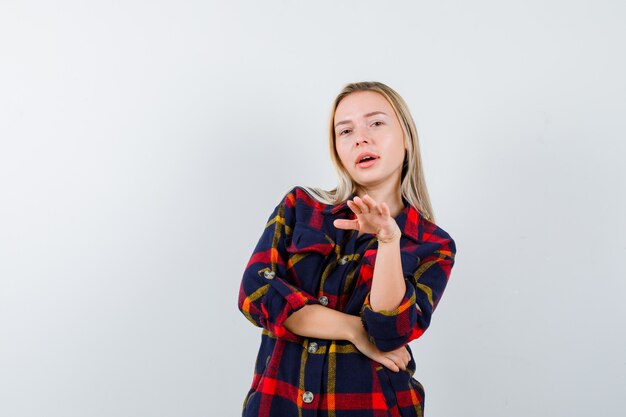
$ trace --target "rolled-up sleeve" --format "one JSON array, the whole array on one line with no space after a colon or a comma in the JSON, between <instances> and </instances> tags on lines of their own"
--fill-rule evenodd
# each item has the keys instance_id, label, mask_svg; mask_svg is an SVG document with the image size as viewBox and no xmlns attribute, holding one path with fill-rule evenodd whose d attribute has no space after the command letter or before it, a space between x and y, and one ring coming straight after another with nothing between
<instances>
[{"instance_id":1,"label":"rolled-up sleeve","mask_svg":"<svg viewBox=\"0 0 626 417\"><path fill-rule=\"evenodd\" d=\"M286 241L291 234L295 218L295 187L287 194L279 205L273 211L246 267L241 282L238 303L239 308L246 318L256 326L265 328L277 337L293 341L300 341L301 337L288 330L284 325L285 320L296 311L308 304L320 304L317 299L290 283L287 270L288 257L286 250Z\"/></svg>"},{"instance_id":2,"label":"rolled-up sleeve","mask_svg":"<svg viewBox=\"0 0 626 417\"><path fill-rule=\"evenodd\" d=\"M382 351L390 351L398 348L421 336L430 325L432 315L441 298L448 281L453 266L456 249L454 241L450 238L442 244L432 245L435 249L413 266L403 267L405 277L406 289L405 295L396 309L388 311L373 311L369 301L370 297L368 293L361 311L361 319L371 341Z\"/></svg>"}]
</instances>

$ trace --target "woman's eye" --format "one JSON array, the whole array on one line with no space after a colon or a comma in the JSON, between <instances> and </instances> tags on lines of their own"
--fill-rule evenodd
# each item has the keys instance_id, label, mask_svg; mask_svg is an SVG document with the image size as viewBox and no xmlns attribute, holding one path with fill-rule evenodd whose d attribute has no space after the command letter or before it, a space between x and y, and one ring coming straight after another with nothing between
<instances>
[{"instance_id":1,"label":"woman's eye","mask_svg":"<svg viewBox=\"0 0 626 417\"><path fill-rule=\"evenodd\" d=\"M377 121L372 124L375 126L379 126L383 124L383 122L379 121Z\"/></svg>"},{"instance_id":2,"label":"woman's eye","mask_svg":"<svg viewBox=\"0 0 626 417\"><path fill-rule=\"evenodd\" d=\"M349 129L345 129L339 132L341 133L338 134L343 135L349 133L350 131Z\"/></svg>"}]
</instances>

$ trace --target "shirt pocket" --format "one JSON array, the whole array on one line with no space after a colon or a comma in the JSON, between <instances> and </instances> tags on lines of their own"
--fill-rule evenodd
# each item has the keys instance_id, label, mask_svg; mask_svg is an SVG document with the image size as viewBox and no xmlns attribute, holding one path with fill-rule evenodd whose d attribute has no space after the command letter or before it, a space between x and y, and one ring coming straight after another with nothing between
<instances>
[{"instance_id":1,"label":"shirt pocket","mask_svg":"<svg viewBox=\"0 0 626 417\"><path fill-rule=\"evenodd\" d=\"M297 222L294 227L291 237L286 239L286 250L291 254L315 253L326 256L334 249L334 243L331 238L321 231L303 222Z\"/></svg>"},{"instance_id":2,"label":"shirt pocket","mask_svg":"<svg viewBox=\"0 0 626 417\"><path fill-rule=\"evenodd\" d=\"M321 231L303 222L297 222L290 237L286 238L285 243L285 248L287 252L287 271L288 281L297 287L312 295L317 294L318 286L325 267L328 263L328 257L331 256L335 245L331 238Z\"/></svg>"},{"instance_id":3,"label":"shirt pocket","mask_svg":"<svg viewBox=\"0 0 626 417\"><path fill-rule=\"evenodd\" d=\"M335 245L332 239L322 231L302 222L297 222L290 237L286 238L285 245L288 257L287 262L287 269L290 281L297 286L309 294L316 294L323 271L328 262L328 257L332 255Z\"/></svg>"}]
</instances>

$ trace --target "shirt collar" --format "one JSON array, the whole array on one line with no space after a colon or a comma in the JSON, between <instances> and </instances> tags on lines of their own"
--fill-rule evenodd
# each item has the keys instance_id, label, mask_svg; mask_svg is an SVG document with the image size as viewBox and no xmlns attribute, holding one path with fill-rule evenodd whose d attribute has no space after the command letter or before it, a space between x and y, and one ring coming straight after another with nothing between
<instances>
[{"instance_id":1,"label":"shirt collar","mask_svg":"<svg viewBox=\"0 0 626 417\"><path fill-rule=\"evenodd\" d=\"M394 218L400 229L402 234L403 235L417 243L419 242L419 224L421 216L420 212L405 199L403 198L404 207L400 213ZM344 212L347 214L353 213L345 201L335 205L329 205L322 211L326 215L335 215ZM351 200L357 195L353 192L347 200Z\"/></svg>"}]
</instances>

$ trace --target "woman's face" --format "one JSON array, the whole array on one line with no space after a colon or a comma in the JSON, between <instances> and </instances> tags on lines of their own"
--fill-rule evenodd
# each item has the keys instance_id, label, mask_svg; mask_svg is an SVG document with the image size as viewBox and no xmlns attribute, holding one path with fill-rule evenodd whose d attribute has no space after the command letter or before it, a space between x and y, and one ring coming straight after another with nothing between
<instances>
[{"instance_id":1,"label":"woman's face","mask_svg":"<svg viewBox=\"0 0 626 417\"><path fill-rule=\"evenodd\" d=\"M370 91L363 91L353 93L345 97L338 105L334 115L335 147L343 166L355 182L366 189L380 186L399 187L400 179L405 152L403 133L400 123L391 105L381 94ZM370 155L373 159L362 159L366 155Z\"/></svg>"}]
</instances>

